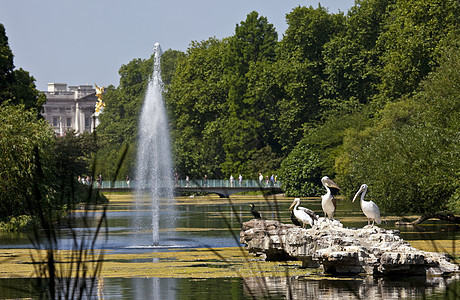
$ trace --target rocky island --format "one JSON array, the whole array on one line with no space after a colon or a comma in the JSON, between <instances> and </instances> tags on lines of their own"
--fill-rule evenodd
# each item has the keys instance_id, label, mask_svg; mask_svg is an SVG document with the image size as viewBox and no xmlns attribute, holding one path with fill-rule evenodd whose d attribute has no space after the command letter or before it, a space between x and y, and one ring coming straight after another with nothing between
<instances>
[{"instance_id":1,"label":"rocky island","mask_svg":"<svg viewBox=\"0 0 460 300\"><path fill-rule=\"evenodd\" d=\"M401 238L398 230L391 230L369 225L362 228L344 228L340 221L320 218L318 222L309 229L303 229L297 226L276 221L255 219L243 223L240 235L240 241L248 251L257 255L263 255L265 259L271 261L295 259L302 261L302 267L321 268L328 274L353 275L357 274L380 275L392 275L397 274L439 276L459 272L459 266L451 262L448 256L443 253L421 251L413 247Z\"/></svg>"}]
</instances>

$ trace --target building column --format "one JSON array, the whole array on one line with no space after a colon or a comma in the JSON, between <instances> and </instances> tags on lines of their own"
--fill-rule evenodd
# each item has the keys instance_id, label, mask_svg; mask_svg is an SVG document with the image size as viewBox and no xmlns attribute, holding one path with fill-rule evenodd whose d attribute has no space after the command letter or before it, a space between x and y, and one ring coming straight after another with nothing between
<instances>
[{"instance_id":1,"label":"building column","mask_svg":"<svg viewBox=\"0 0 460 300\"><path fill-rule=\"evenodd\" d=\"M64 132L63 127L64 129L63 119L62 117L59 117L59 135L61 138L64 134Z\"/></svg>"},{"instance_id":2,"label":"building column","mask_svg":"<svg viewBox=\"0 0 460 300\"><path fill-rule=\"evenodd\" d=\"M86 129L85 124L86 126L85 121L85 114L83 110L81 108L80 111L80 132L78 133L84 133L85 131L85 127Z\"/></svg>"},{"instance_id":3,"label":"building column","mask_svg":"<svg viewBox=\"0 0 460 300\"><path fill-rule=\"evenodd\" d=\"M79 105L80 104L76 103L75 110L75 119L74 117L75 123L74 128L76 133L78 134L80 129L79 125L80 117L79 119L80 112Z\"/></svg>"}]
</instances>

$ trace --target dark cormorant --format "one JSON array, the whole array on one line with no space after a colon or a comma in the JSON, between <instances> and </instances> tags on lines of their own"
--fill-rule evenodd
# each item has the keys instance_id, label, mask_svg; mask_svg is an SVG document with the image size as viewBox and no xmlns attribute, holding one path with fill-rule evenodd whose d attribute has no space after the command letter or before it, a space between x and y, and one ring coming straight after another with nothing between
<instances>
[{"instance_id":1,"label":"dark cormorant","mask_svg":"<svg viewBox=\"0 0 460 300\"><path fill-rule=\"evenodd\" d=\"M256 210L254 208L254 204L251 203L250 205L251 207L251 212L253 215L255 219L261 219L261 217L260 213Z\"/></svg>"}]
</instances>

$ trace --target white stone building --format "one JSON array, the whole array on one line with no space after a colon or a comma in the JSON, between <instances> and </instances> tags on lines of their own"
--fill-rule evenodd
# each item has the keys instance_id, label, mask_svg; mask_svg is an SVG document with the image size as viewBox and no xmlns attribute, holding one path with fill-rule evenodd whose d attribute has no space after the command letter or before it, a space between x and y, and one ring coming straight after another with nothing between
<instances>
[{"instance_id":1,"label":"white stone building","mask_svg":"<svg viewBox=\"0 0 460 300\"><path fill-rule=\"evenodd\" d=\"M48 100L44 106L43 117L47 120L54 129L55 133L60 136L64 135L67 130L75 130L78 135L84 132L92 132L96 126L95 107L97 101L96 92L92 85L67 86L67 83L48 83L48 91L44 92Z\"/></svg>"}]
</instances>

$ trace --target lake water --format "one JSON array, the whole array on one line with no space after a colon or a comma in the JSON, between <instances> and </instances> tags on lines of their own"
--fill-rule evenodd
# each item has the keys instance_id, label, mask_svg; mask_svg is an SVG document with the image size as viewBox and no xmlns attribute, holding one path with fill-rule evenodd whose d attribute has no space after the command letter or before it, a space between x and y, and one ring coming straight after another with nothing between
<instances>
[{"instance_id":1,"label":"lake water","mask_svg":"<svg viewBox=\"0 0 460 300\"><path fill-rule=\"evenodd\" d=\"M446 292L457 291L451 297L455 298L460 288L458 282L450 279L417 277L409 278L379 278L367 277L345 278L315 276L237 277L205 278L192 273L186 278L162 278L138 276L98 278L98 298L112 299L214 299L218 297L222 299L258 299L262 298L275 299L360 299L364 298L375 299L446 299ZM171 251L204 247L221 248L240 246L238 242L240 223L252 219L249 204L253 203L265 219L278 219L283 222L290 223L290 215L287 209L294 199L280 197L266 198L259 196L231 196L230 201L213 196L193 197L180 197L176 199L176 228L160 231L160 248L140 243L133 238L132 219L135 214L132 194L107 194L110 201L107 212L108 235L99 237L96 247L109 250L110 254L131 255L134 263L138 255L152 252ZM459 226L435 221L429 221L418 227L399 227L402 238L424 248L447 252L458 258L460 246L460 233ZM29 278L0 279L0 298L23 298L36 296L39 289L38 280ZM346 227L361 227L368 223L359 208L359 203L343 200L339 202L336 216ZM22 248L27 249L32 247L28 235L23 233L8 234L0 232L0 248L18 249ZM72 241L67 230L62 230L58 244L60 249L71 249ZM316 199L302 199L301 205L309 207L322 216L320 200ZM92 234L86 231L83 220L77 216L83 216L85 212L76 212L76 221L73 228L80 234ZM401 218L393 216L383 216L388 222L384 228L394 228L394 222ZM101 212L97 212L89 218L91 224L95 225ZM152 232L141 232L148 240ZM160 206L160 214L165 212L164 207ZM145 218L149 218L149 213L145 210Z\"/></svg>"}]
</instances>

